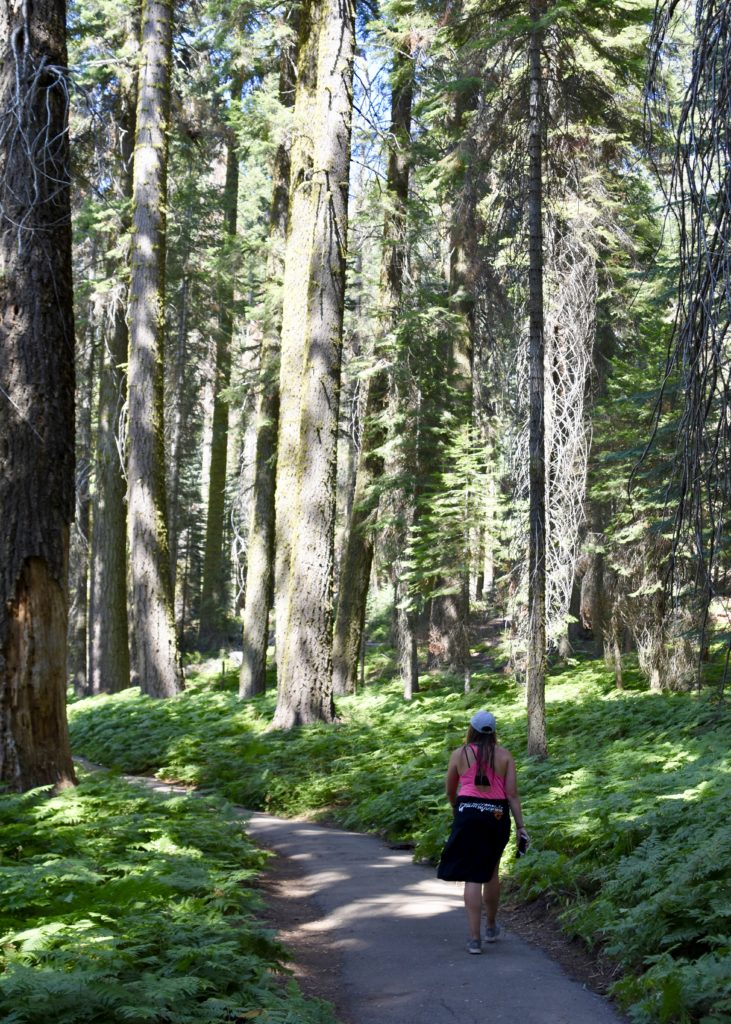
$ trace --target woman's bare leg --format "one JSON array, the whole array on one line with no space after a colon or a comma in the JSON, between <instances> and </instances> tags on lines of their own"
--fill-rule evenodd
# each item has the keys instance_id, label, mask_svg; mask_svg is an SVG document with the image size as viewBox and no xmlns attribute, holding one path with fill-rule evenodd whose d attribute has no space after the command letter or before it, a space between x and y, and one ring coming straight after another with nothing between
<instances>
[{"instance_id":1,"label":"woman's bare leg","mask_svg":"<svg viewBox=\"0 0 731 1024\"><path fill-rule=\"evenodd\" d=\"M495 927L500 895L500 887L498 867L496 867L492 877L489 882L484 883L482 890L482 898L485 907L487 920L487 927L491 929Z\"/></svg>"},{"instance_id":2,"label":"woman's bare leg","mask_svg":"<svg viewBox=\"0 0 731 1024\"><path fill-rule=\"evenodd\" d=\"M465 882L464 889L464 903L467 916L471 939L480 939L481 897L481 883Z\"/></svg>"}]
</instances>

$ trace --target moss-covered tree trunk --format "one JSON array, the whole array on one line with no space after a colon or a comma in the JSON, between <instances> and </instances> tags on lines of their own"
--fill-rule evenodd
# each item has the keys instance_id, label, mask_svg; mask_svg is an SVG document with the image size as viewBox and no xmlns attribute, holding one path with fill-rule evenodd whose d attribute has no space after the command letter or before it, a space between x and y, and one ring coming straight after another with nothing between
<instances>
[{"instance_id":1,"label":"moss-covered tree trunk","mask_svg":"<svg viewBox=\"0 0 731 1024\"><path fill-rule=\"evenodd\" d=\"M545 494L544 353L542 182L543 104L541 53L543 30L534 24L529 43L529 136L528 141L529 175L528 215L529 221L529 498L529 563L527 700L528 722L528 754L539 757L547 756L545 708L546 622L546 527ZM543 10L541 0L531 0L530 15L534 23L538 21Z\"/></svg>"},{"instance_id":2,"label":"moss-covered tree trunk","mask_svg":"<svg viewBox=\"0 0 731 1024\"><path fill-rule=\"evenodd\" d=\"M371 495L373 484L384 472L384 458L379 452L387 437L382 418L388 401L389 387L387 367L378 363L384 357L377 343L374 352L377 368L369 383L366 403L365 422L353 502L353 509L340 569L340 585L333 648L333 688L336 695L354 692L356 685L374 547L373 530L376 507ZM409 181L411 116L413 96L413 62L405 42L396 48L393 63L391 117L380 287L381 320L380 337L385 338L392 330L401 300L405 253L405 228Z\"/></svg>"},{"instance_id":3,"label":"moss-covered tree trunk","mask_svg":"<svg viewBox=\"0 0 731 1024\"><path fill-rule=\"evenodd\" d=\"M297 477L300 411L299 399L303 365L304 333L299 327L306 323L309 270L308 263L313 226L311 188L313 173L313 138L311 128L315 120L319 29L323 14L323 0L307 0L300 12L297 71L292 144L290 154L290 187L283 287L282 328L280 337L279 410L275 488L275 576L274 583L275 649L278 672L281 667L284 650L289 592L289 581L295 513L294 500Z\"/></svg>"},{"instance_id":4,"label":"moss-covered tree trunk","mask_svg":"<svg viewBox=\"0 0 731 1024\"><path fill-rule=\"evenodd\" d=\"M273 724L283 728L317 720L330 720L333 714L332 683L333 575L337 436L344 300L354 41L354 8L351 0L320 0L302 8L301 50L295 111L296 131L312 135L311 152L300 136L292 150L290 228L286 250L280 386L281 402L277 482L277 526L278 564L287 564L277 581L279 608L277 618L278 703Z\"/></svg>"},{"instance_id":5,"label":"moss-covered tree trunk","mask_svg":"<svg viewBox=\"0 0 731 1024\"><path fill-rule=\"evenodd\" d=\"M141 57L139 75L135 140L129 312L128 411L128 527L133 628L133 671L143 691L153 697L168 697L182 690L183 682L174 624L170 564L167 538L163 422L163 358L166 228L165 216L172 36L172 5L170 0L145 0L142 9Z\"/></svg>"},{"instance_id":6,"label":"moss-covered tree trunk","mask_svg":"<svg viewBox=\"0 0 731 1024\"><path fill-rule=\"evenodd\" d=\"M240 698L246 699L264 692L266 683L266 661L269 615L274 576L275 490L277 455L277 433L279 418L279 367L282 295L281 284L283 273L288 220L290 165L289 142L283 139L276 151L273 167L273 186L269 228L269 250L267 262L267 279L271 290L267 298L258 383L254 480L248 539L246 595L243 616L243 637L239 692ZM297 47L296 35L283 46L280 67L279 99L284 107L294 106Z\"/></svg>"},{"instance_id":7,"label":"moss-covered tree trunk","mask_svg":"<svg viewBox=\"0 0 731 1024\"><path fill-rule=\"evenodd\" d=\"M224 638L223 629L224 623L228 573L223 548L226 505L225 496L228 455L229 407L226 395L231 375L231 351L234 327L234 276L223 266L223 278L219 284L219 322L217 339L210 465L204 547L199 632L199 642L202 648L216 647ZM230 130L227 151L225 182L223 199L226 251L231 252L236 238L238 210L239 156L235 132ZM239 74L234 77L231 87L232 98L238 103L243 85L243 77Z\"/></svg>"},{"instance_id":8,"label":"moss-covered tree trunk","mask_svg":"<svg viewBox=\"0 0 731 1024\"><path fill-rule=\"evenodd\" d=\"M37 0L32 4L0 0L0 383L0 731L0 785L19 791L74 780L65 710L68 607L67 583L69 530L74 511L74 329L72 296L68 142L68 86L66 75L65 3L61 0Z\"/></svg>"},{"instance_id":9,"label":"moss-covered tree trunk","mask_svg":"<svg viewBox=\"0 0 731 1024\"><path fill-rule=\"evenodd\" d=\"M121 427L120 419L126 390L125 366L128 358L129 337L127 323L127 283L124 279L115 295L113 321L105 337L100 370L95 461L95 489L92 527L89 626L89 687L92 693L119 691L130 685L130 660L128 638L127 580L127 540L126 483L123 470L120 439ZM116 114L119 134L118 189L125 210L132 197L133 177L133 153L137 92L137 67L119 76L119 90ZM126 48L131 55L137 52L139 44L139 10L135 5L128 14ZM127 236L131 223L126 211L120 220L120 232Z\"/></svg>"}]
</instances>

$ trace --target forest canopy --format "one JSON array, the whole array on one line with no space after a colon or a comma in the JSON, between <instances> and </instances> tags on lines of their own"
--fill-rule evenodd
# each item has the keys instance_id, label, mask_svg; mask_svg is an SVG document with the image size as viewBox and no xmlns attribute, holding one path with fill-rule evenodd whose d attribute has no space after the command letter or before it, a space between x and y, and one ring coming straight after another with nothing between
<instances>
[{"instance_id":1,"label":"forest canopy","mask_svg":"<svg viewBox=\"0 0 731 1024\"><path fill-rule=\"evenodd\" d=\"M60 683L67 666L77 696L134 686L161 699L184 689L183 658L194 652L240 651L242 700L262 692L276 666L276 728L334 719L334 697L353 692L362 676L367 610L388 601L392 608L391 636L406 700L418 690L420 671L438 669L470 686L475 636L491 629L496 658L526 691L529 754L547 755L544 684L547 664L582 652L605 657L621 688L623 657L635 654L652 690L702 687L705 662L725 642L728 265L728 12L723 4L465 0L442 8L410 0L371 5L316 0L271 6L223 1L172 4L169 0L51 0L32 14L10 7L5 18L2 214L8 339L3 366L5 561L4 686L24 691L30 649L47 651L46 733L60 751L67 749ZM18 786L72 775L67 750L45 773L25 775L26 739L8 711L13 750L1 775Z\"/></svg>"},{"instance_id":2,"label":"forest canopy","mask_svg":"<svg viewBox=\"0 0 731 1024\"><path fill-rule=\"evenodd\" d=\"M8 437L5 596L15 610L2 625L7 665L16 664L12 625L28 593L69 585L68 668L77 695L116 692L133 683L157 698L183 689L182 658L194 651L241 650L241 698L264 691L268 664L276 667L278 728L334 718L334 698L357 688L367 609L389 600L396 659L407 699L419 688L419 670L438 668L470 685L474 631L493 627L496 655L527 693L529 753L546 755L545 664L582 651L605 656L622 687L622 658L634 652L653 690L701 687L704 663L725 637L728 266L728 10L704 3L464 2L437 7L411 0L342 6L322 0L277 5L76 0L67 11L51 1L28 23L11 11L4 24L3 207L7 302L17 311L3 372ZM12 346L41 362L48 384L29 389ZM55 418L33 425L45 386L65 396ZM61 344L33 342L44 315ZM49 304L31 279L60 282ZM50 628L60 651L61 610ZM13 504L22 475L28 501Z\"/></svg>"}]
</instances>

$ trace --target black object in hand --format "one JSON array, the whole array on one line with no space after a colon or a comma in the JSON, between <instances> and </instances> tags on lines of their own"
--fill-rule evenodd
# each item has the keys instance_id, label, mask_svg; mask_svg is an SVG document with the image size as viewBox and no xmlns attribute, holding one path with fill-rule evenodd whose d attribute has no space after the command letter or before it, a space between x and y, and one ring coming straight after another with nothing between
<instances>
[{"instance_id":1,"label":"black object in hand","mask_svg":"<svg viewBox=\"0 0 731 1024\"><path fill-rule=\"evenodd\" d=\"M524 855L527 851L529 843L528 838L525 834L520 834L518 839L517 856L520 857Z\"/></svg>"}]
</instances>

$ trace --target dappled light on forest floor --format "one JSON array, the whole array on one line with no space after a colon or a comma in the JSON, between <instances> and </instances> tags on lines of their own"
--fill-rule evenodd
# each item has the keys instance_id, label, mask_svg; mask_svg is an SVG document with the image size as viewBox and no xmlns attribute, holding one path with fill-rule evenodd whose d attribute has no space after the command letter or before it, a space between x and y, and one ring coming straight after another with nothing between
<instances>
[{"instance_id":1,"label":"dappled light on forest floor","mask_svg":"<svg viewBox=\"0 0 731 1024\"><path fill-rule=\"evenodd\" d=\"M278 1010L294 1006L302 1024L332 1024L332 1019L291 989L284 993L279 979L286 954L255 915L261 902L251 883L268 858L245 837L235 816L223 802L175 796L162 798L103 773L82 774L79 787L50 798L42 789L20 797L0 793L0 844L4 852L1 868L3 899L0 903L1 963L0 1018L63 1021L67 1024L86 1024L90 1020L168 1019L182 1024L204 1020L212 998L228 1014L241 1008Z\"/></svg>"},{"instance_id":2,"label":"dappled light on forest floor","mask_svg":"<svg viewBox=\"0 0 731 1024\"><path fill-rule=\"evenodd\" d=\"M102 762L139 770L140 762L164 779L179 779L219 791L242 806L338 822L342 827L379 832L393 842L414 844L416 858L435 859L447 834L451 817L443 795L443 775L449 750L461 742L470 711L487 704L497 717L499 738L515 753L526 818L533 845L529 856L515 864L511 844L503 860L509 889L526 897L550 896L564 907L564 926L592 947L600 940L627 973L618 990L628 1002L645 998L672 972L694 977L721 960L725 907L713 898L725 870L718 851L731 847L724 837L731 740L731 715L724 705L693 694L654 694L634 687L620 694L611 687L611 675L600 662L588 662L556 673L549 683L550 759L528 760L521 752L525 712L521 690L500 674L479 674L476 692L467 695L446 682L404 704L398 684L372 686L359 696L338 699L338 724L309 726L289 733L266 731L274 695L239 704L234 695L193 678L189 691L171 702L154 704L133 693L78 703L71 708L74 747ZM404 916L441 915L460 902L458 890L425 889L426 910L399 909ZM410 854L390 852L378 857L374 873L388 878ZM338 867L332 889L347 883L347 864ZM381 905L368 902L362 913L378 917ZM661 960L647 961L661 950ZM149 721L140 713L150 707Z\"/></svg>"}]
</instances>

